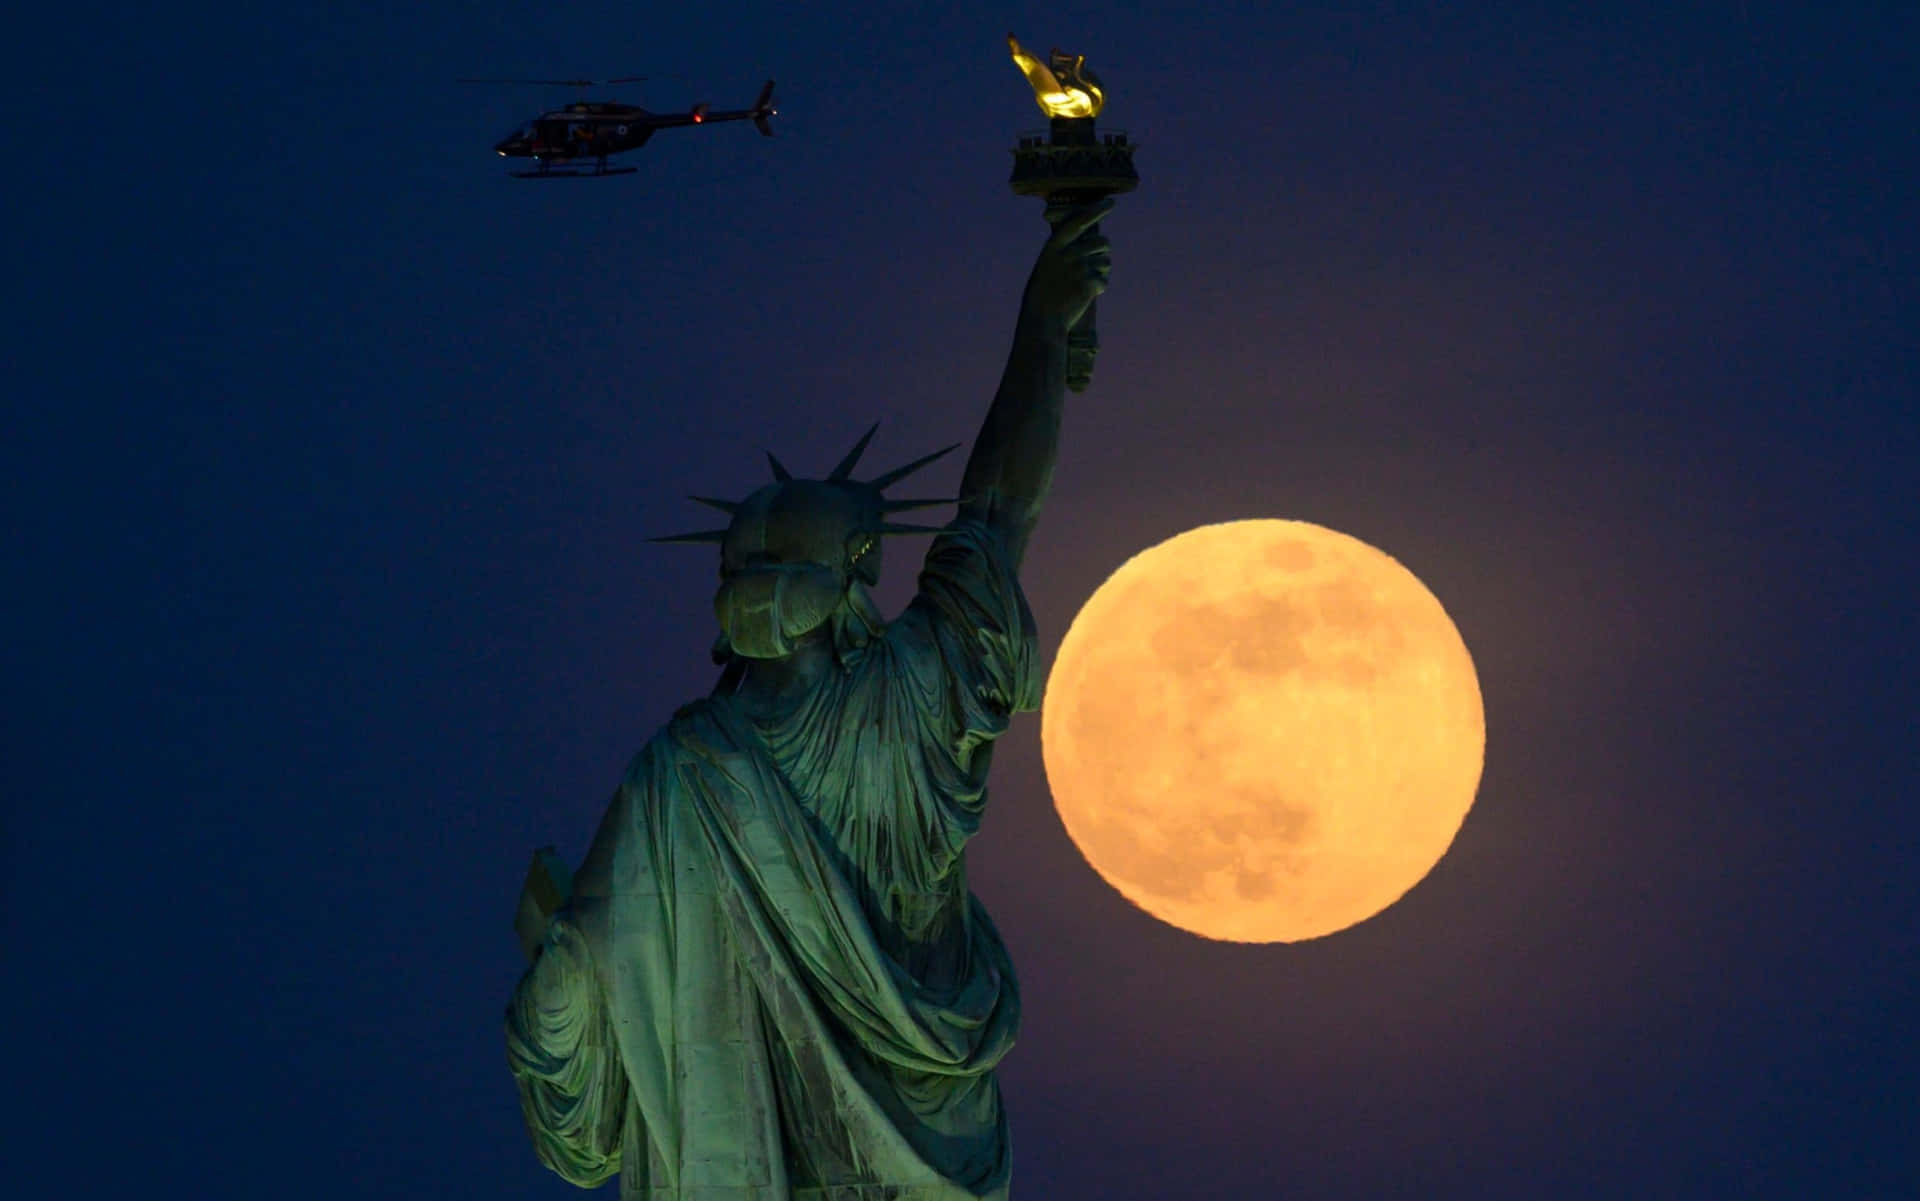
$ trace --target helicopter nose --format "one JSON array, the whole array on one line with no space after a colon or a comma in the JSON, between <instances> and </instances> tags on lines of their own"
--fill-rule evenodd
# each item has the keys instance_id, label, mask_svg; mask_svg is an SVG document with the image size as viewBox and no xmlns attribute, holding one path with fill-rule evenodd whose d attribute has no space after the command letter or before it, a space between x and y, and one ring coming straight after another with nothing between
<instances>
[{"instance_id":1,"label":"helicopter nose","mask_svg":"<svg viewBox=\"0 0 1920 1201\"><path fill-rule=\"evenodd\" d=\"M505 156L524 156L529 152L527 139L517 135L502 140L494 146L498 155Z\"/></svg>"}]
</instances>

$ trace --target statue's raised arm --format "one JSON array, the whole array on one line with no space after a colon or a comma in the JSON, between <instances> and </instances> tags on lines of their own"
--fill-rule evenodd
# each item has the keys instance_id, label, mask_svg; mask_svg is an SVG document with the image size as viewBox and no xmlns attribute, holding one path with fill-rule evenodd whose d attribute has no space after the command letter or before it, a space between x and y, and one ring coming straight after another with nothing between
<instances>
[{"instance_id":1,"label":"statue's raised arm","mask_svg":"<svg viewBox=\"0 0 1920 1201\"><path fill-rule=\"evenodd\" d=\"M798 479L769 455L773 479L742 499L694 498L727 514L727 526L663 539L719 546L715 658L726 666L712 695L681 706L631 761L576 872L548 853L531 876L518 923L532 963L514 990L505 1018L508 1058L537 1155L564 1179L590 1188L618 1172L622 1201L693 1201L697 1198L913 1197L919 1201L1006 1201L1011 1154L995 1071L1017 1035L1020 999L1012 963L995 927L967 886L963 855L985 812L992 745L1042 694L1038 638L1016 569L1051 480L1068 377L1068 332L1106 285L1110 252L1095 228L1110 201L1062 211L1027 281L1006 368L965 470L957 520L937 528L891 521L891 514L949 502L885 497L884 490L945 453L940 451L867 479L854 476L872 429L821 479ZM933 533L915 597L896 621L885 621L868 589L879 580L882 535Z\"/></svg>"},{"instance_id":2,"label":"statue's raised arm","mask_svg":"<svg viewBox=\"0 0 1920 1201\"><path fill-rule=\"evenodd\" d=\"M1068 331L1105 288L1110 268L1110 247L1094 227L1114 206L1110 199L1064 212L1043 246L1026 285L1004 374L966 466L960 492L959 516L981 521L1005 540L1014 564L1018 564L1052 480L1066 390Z\"/></svg>"}]
</instances>

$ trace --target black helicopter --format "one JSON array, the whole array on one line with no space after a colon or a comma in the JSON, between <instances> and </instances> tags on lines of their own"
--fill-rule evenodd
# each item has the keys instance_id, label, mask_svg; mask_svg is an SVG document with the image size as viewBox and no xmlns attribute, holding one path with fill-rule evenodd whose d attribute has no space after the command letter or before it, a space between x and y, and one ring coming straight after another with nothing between
<instances>
[{"instance_id":1,"label":"black helicopter","mask_svg":"<svg viewBox=\"0 0 1920 1201\"><path fill-rule=\"evenodd\" d=\"M684 113L653 113L635 105L608 101L578 101L561 108L541 113L502 139L493 147L501 157L533 160L532 169L511 171L518 178L552 178L630 174L638 168L608 166L609 156L642 147L657 129L751 119L762 135L773 136L769 118L778 113L772 104L774 80L767 81L750 109L713 111L703 102ZM596 85L635 82L645 77L627 77L609 80L462 80L475 83L526 83L583 88Z\"/></svg>"}]
</instances>

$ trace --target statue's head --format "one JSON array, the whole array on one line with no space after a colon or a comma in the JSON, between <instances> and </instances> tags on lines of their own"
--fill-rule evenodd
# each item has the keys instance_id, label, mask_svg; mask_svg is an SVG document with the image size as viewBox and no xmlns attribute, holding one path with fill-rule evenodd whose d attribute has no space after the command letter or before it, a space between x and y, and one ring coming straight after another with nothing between
<instances>
[{"instance_id":1,"label":"statue's head","mask_svg":"<svg viewBox=\"0 0 1920 1201\"><path fill-rule=\"evenodd\" d=\"M948 500L887 500L882 489L952 450L951 446L867 482L851 479L851 472L878 426L870 429L824 480L796 479L769 453L775 480L739 502L693 497L730 515L728 528L656 539L675 542L716 542L721 546L720 585L714 603L722 634L716 658L778 659L785 656L810 635L831 623L838 650L863 643L880 628L881 618L867 588L879 580L881 537L890 534L933 532L936 527L904 525L885 520L887 513L952 502Z\"/></svg>"}]
</instances>

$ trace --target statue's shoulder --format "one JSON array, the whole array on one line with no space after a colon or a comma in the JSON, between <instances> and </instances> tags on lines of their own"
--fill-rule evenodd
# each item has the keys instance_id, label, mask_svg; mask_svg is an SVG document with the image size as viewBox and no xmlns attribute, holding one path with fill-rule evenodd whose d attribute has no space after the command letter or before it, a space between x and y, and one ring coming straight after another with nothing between
<instances>
[{"instance_id":1,"label":"statue's shoulder","mask_svg":"<svg viewBox=\"0 0 1920 1201\"><path fill-rule=\"evenodd\" d=\"M675 709L671 717L655 734L650 742L672 735L677 728L684 729L700 721L705 715L710 704L710 698L700 698L681 705Z\"/></svg>"},{"instance_id":2,"label":"statue's shoulder","mask_svg":"<svg viewBox=\"0 0 1920 1201\"><path fill-rule=\"evenodd\" d=\"M701 747L711 745L716 739L716 725L710 710L711 702L707 697L680 705L665 723L656 729L630 760L623 781L626 786L645 788L658 778L660 772L698 753Z\"/></svg>"},{"instance_id":3,"label":"statue's shoulder","mask_svg":"<svg viewBox=\"0 0 1920 1201\"><path fill-rule=\"evenodd\" d=\"M757 742L748 730L748 722L730 698L704 697L680 705L669 720L649 741L641 753L665 762L682 761L688 756L717 761Z\"/></svg>"}]
</instances>

